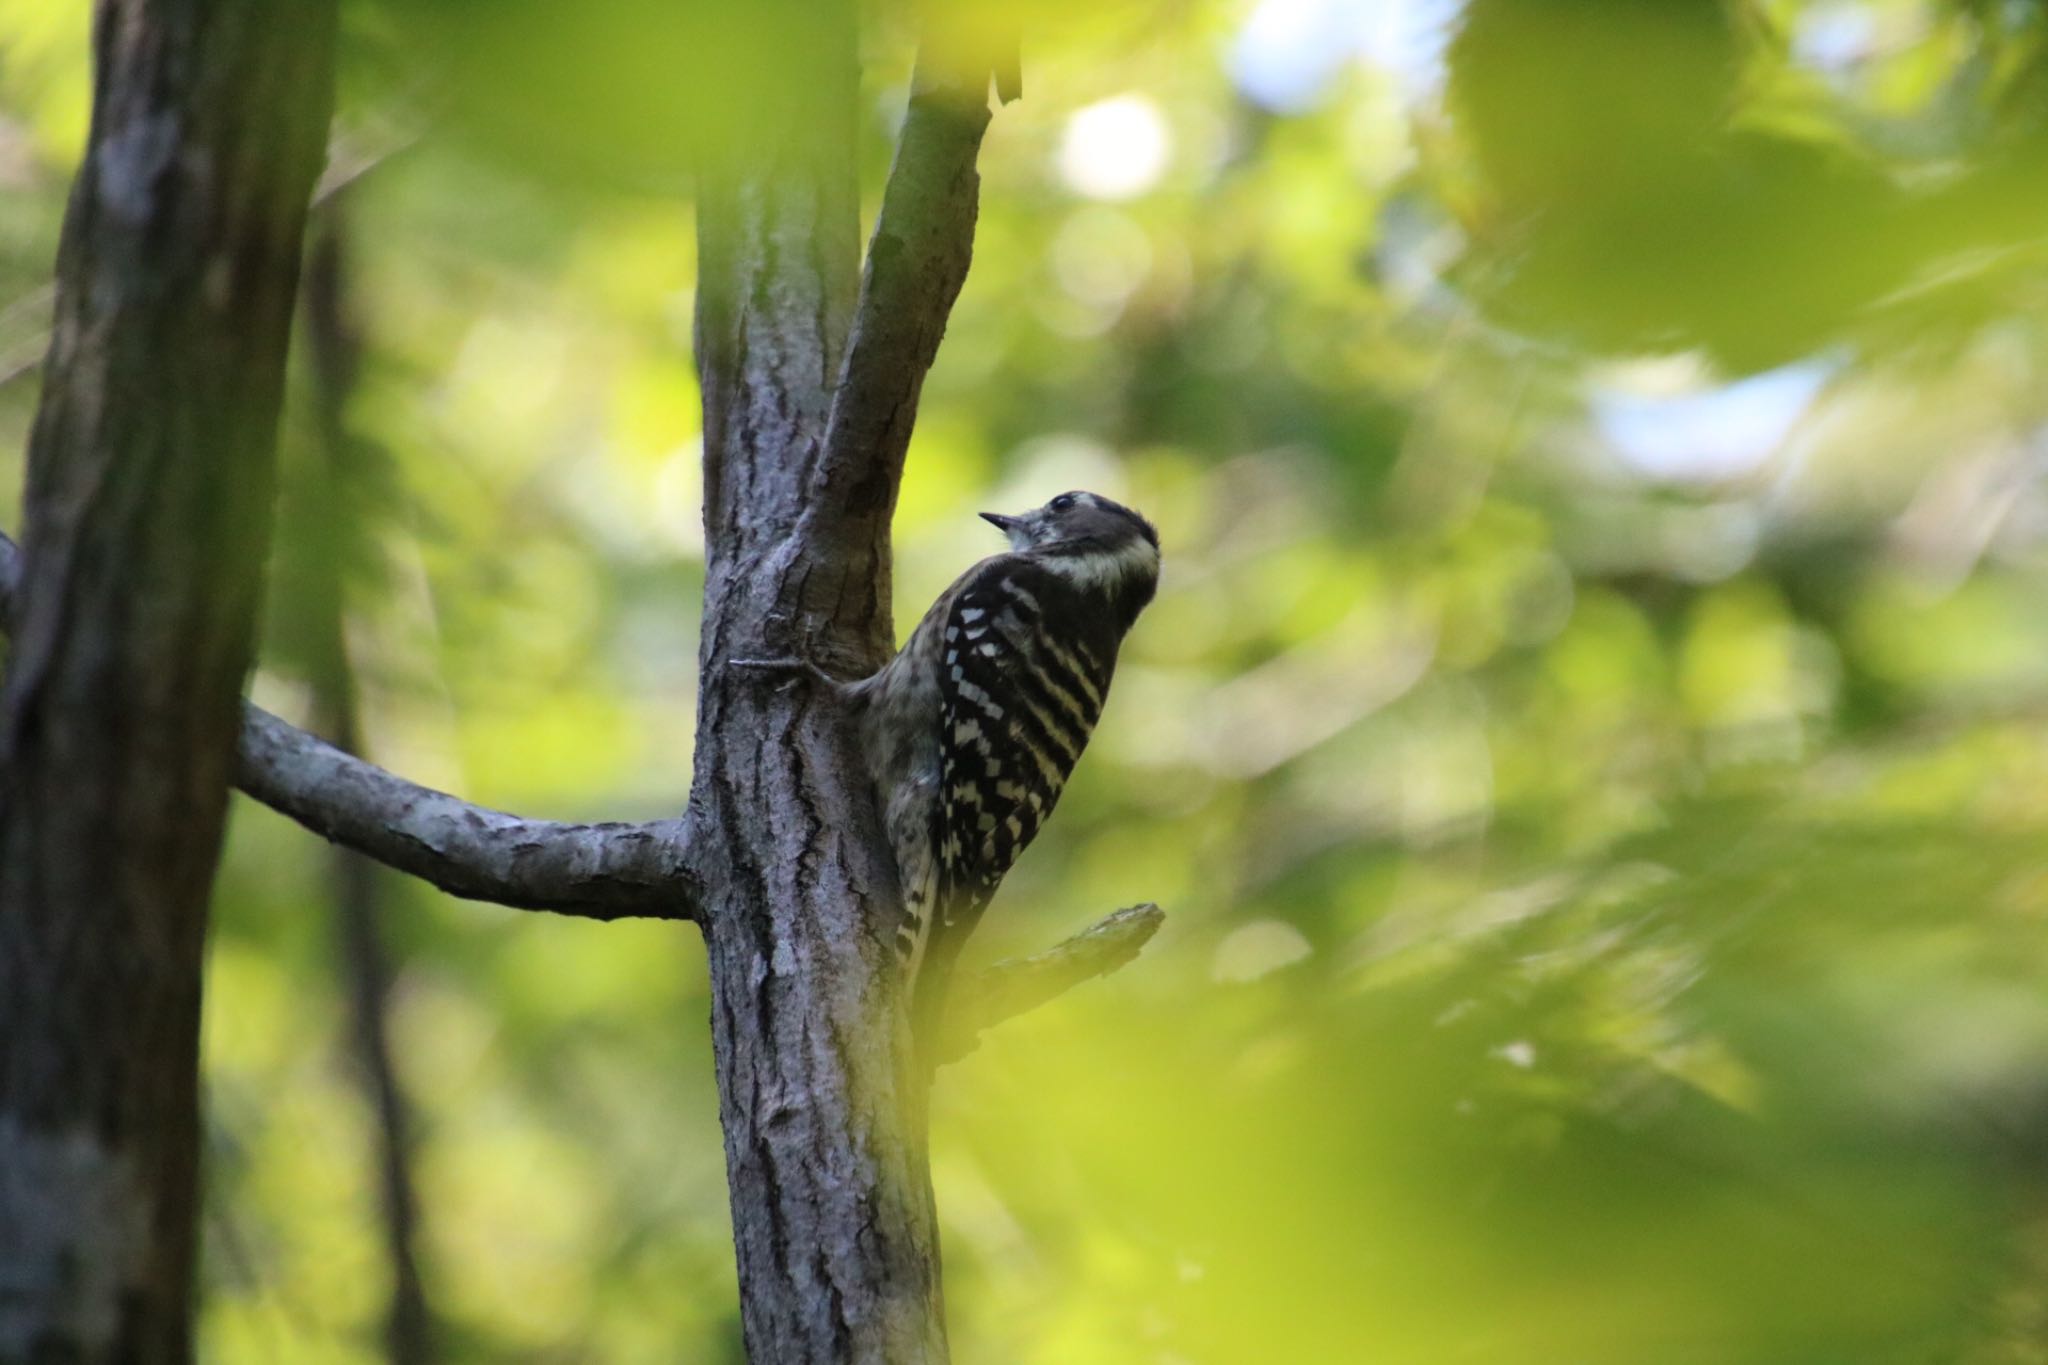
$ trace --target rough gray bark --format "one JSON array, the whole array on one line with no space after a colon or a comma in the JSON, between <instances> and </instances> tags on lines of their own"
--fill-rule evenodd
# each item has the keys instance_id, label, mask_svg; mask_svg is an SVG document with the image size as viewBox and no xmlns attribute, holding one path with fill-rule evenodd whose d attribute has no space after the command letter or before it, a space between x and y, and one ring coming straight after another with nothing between
<instances>
[{"instance_id":1,"label":"rough gray bark","mask_svg":"<svg viewBox=\"0 0 2048 1365\"><path fill-rule=\"evenodd\" d=\"M206 900L218 851L267 533L276 419L306 204L321 160L331 91L332 0L105 0L96 12L93 127L61 238L53 339L29 452L24 575L0 716L0 1362L187 1361L198 1183L197 1049Z\"/></svg>"},{"instance_id":2,"label":"rough gray bark","mask_svg":"<svg viewBox=\"0 0 2048 1365\"><path fill-rule=\"evenodd\" d=\"M805 656L852 676L877 669L892 649L887 538L897 479L873 448L828 449L835 391L904 407L903 434L924 367L904 371L888 389L853 378L871 372L863 357L843 355L857 303L856 67L851 6L815 11L781 72L790 83L763 102L780 114L757 123L700 176L697 358L705 404L707 578L689 859L700 883L712 983L714 1036L747 1347L754 1361L928 1362L946 1359L937 1238L922 1131L923 1100L883 931L900 905L894 867L846 720L823 689L782 687L761 672L727 667L734 657ZM941 326L950 290L927 313Z\"/></svg>"}]
</instances>

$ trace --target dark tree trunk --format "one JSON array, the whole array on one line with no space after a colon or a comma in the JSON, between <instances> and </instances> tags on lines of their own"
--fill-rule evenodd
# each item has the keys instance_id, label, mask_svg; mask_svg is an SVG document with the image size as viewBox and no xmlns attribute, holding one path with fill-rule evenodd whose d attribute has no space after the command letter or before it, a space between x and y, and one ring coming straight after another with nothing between
<instances>
[{"instance_id":1,"label":"dark tree trunk","mask_svg":"<svg viewBox=\"0 0 2048 1365\"><path fill-rule=\"evenodd\" d=\"M95 17L96 84L91 137L68 211L60 254L55 326L29 458L23 581L0 716L0 1362L188 1361L198 1173L197 1049L206 901L218 853L269 520L276 418L306 203L322 154L331 91L332 0L108 0Z\"/></svg>"},{"instance_id":2,"label":"dark tree trunk","mask_svg":"<svg viewBox=\"0 0 2048 1365\"><path fill-rule=\"evenodd\" d=\"M350 494L365 481L364 452L349 429L347 414L362 363L362 342L349 308L347 243L343 203L331 200L322 211L307 255L303 327L313 379L315 446L304 472L310 525L299 528L304 535L307 661L314 729L344 753L360 753L361 740L355 672L347 643L349 545L365 534L344 517L364 501ZM386 1358L392 1365L427 1365L434 1357L434 1324L417 1255L418 1201L412 1163L414 1122L395 1064L389 1025L393 974L382 928L385 871L369 858L341 845L330 849L338 968L347 1003L351 1050L371 1114L381 1228L391 1280L384 1323Z\"/></svg>"}]
</instances>

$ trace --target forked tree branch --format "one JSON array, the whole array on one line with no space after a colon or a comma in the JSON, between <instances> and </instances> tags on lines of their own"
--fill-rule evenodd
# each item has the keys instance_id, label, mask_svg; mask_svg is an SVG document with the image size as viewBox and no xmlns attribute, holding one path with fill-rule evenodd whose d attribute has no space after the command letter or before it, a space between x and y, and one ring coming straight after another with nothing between
<instances>
[{"instance_id":1,"label":"forked tree branch","mask_svg":"<svg viewBox=\"0 0 2048 1365\"><path fill-rule=\"evenodd\" d=\"M925 375L936 357L948 317L969 271L978 206L977 152L990 119L987 66L968 62L945 63L928 49L920 56L902 129L868 254L844 360L833 396L815 495L835 510L849 506L884 516L892 509Z\"/></svg>"},{"instance_id":2,"label":"forked tree branch","mask_svg":"<svg viewBox=\"0 0 2048 1365\"><path fill-rule=\"evenodd\" d=\"M1153 902L1118 910L1088 928L1036 955L996 962L968 980L955 983L939 1058L941 1064L959 1060L977 1048L981 1032L1045 1004L1086 981L1109 974L1133 960L1163 924L1164 912Z\"/></svg>"},{"instance_id":3,"label":"forked tree branch","mask_svg":"<svg viewBox=\"0 0 2048 1365\"><path fill-rule=\"evenodd\" d=\"M425 788L339 750L264 710L245 703L237 756L236 785L249 795L335 843L343 844L459 897L602 919L632 916L691 919L696 905L683 871L685 840L681 821L586 824L523 819ZM10 625L21 571L21 554L12 539L0 534L0 623Z\"/></svg>"}]
</instances>

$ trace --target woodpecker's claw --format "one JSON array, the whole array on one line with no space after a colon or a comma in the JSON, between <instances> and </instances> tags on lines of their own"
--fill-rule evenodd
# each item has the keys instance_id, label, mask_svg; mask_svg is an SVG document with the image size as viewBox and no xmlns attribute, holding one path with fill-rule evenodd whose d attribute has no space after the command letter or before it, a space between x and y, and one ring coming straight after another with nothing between
<instances>
[{"instance_id":1,"label":"woodpecker's claw","mask_svg":"<svg viewBox=\"0 0 2048 1365\"><path fill-rule=\"evenodd\" d=\"M728 664L731 668L764 673L777 674L792 678L798 675L805 675L827 686L836 686L836 680L810 661L793 657L771 658L735 658L728 659Z\"/></svg>"}]
</instances>

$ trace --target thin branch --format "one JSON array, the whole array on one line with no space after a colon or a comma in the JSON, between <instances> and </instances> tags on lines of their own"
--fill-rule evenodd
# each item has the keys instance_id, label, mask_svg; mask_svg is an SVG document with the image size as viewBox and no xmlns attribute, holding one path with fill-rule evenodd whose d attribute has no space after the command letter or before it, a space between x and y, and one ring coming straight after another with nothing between
<instances>
[{"instance_id":1,"label":"thin branch","mask_svg":"<svg viewBox=\"0 0 2048 1365\"><path fill-rule=\"evenodd\" d=\"M1110 973L1133 961L1165 921L1164 911L1150 902L1117 911L1040 954L993 963L969 981L955 983L940 1063L954 1062L974 1051L984 1031L1045 1004L1084 982Z\"/></svg>"},{"instance_id":2,"label":"thin branch","mask_svg":"<svg viewBox=\"0 0 2048 1365\"><path fill-rule=\"evenodd\" d=\"M422 787L339 750L260 709L246 706L236 784L249 795L320 834L461 897L606 919L637 915L687 919L691 910L680 883L683 842L681 822L580 824L522 819Z\"/></svg>"},{"instance_id":3,"label":"thin branch","mask_svg":"<svg viewBox=\"0 0 2048 1365\"><path fill-rule=\"evenodd\" d=\"M370 172L420 143L420 133L400 134L383 147L368 153L344 156L339 145L329 150L328 169L316 186L308 207L316 210ZM0 363L0 390L43 367L52 330L47 316L25 340L30 353L15 361ZM29 309L48 312L55 298L54 283L27 292L0 310L1 319Z\"/></svg>"},{"instance_id":4,"label":"thin branch","mask_svg":"<svg viewBox=\"0 0 2048 1365\"><path fill-rule=\"evenodd\" d=\"M37 348L33 354L18 361L0 367L0 388L4 388L16 380L41 368L48 339L48 333L45 329L34 338Z\"/></svg>"},{"instance_id":5,"label":"thin branch","mask_svg":"<svg viewBox=\"0 0 2048 1365\"><path fill-rule=\"evenodd\" d=\"M987 65L964 61L943 69L929 49L920 55L905 120L869 250L843 365L832 400L816 495L835 508L849 505L885 516L892 508L924 378L936 355L950 311L968 274L978 205L977 154L989 120Z\"/></svg>"},{"instance_id":6,"label":"thin branch","mask_svg":"<svg viewBox=\"0 0 2048 1365\"><path fill-rule=\"evenodd\" d=\"M422 879L455 896L602 919L636 916L691 918L695 907L683 872L685 838L681 821L584 824L522 819L425 788L343 752L261 709L245 703L235 782L245 793L325 837ZM0 534L0 622L11 623L21 574L21 554L12 540Z\"/></svg>"},{"instance_id":7,"label":"thin branch","mask_svg":"<svg viewBox=\"0 0 2048 1365\"><path fill-rule=\"evenodd\" d=\"M18 360L0 362L0 388L4 388L15 379L38 368L48 345L50 330L50 316L54 305L55 287L54 281L28 291L0 309L0 326L11 324L18 318L34 314L29 335L22 341L4 348L10 354L26 351Z\"/></svg>"}]
</instances>

